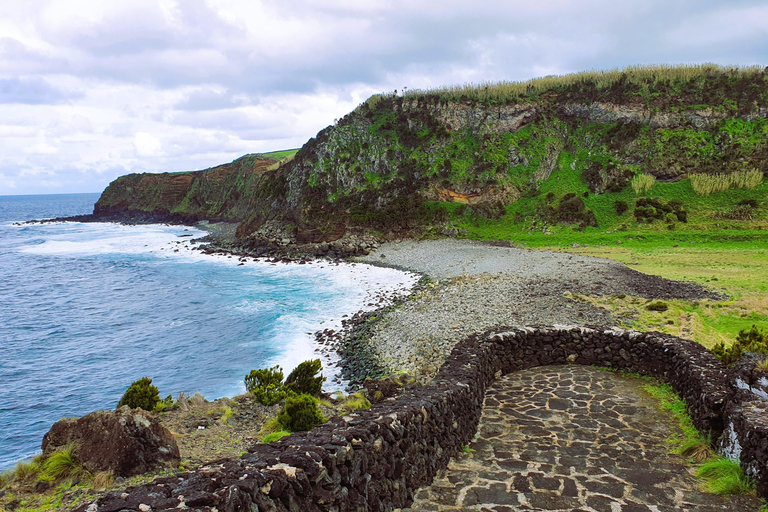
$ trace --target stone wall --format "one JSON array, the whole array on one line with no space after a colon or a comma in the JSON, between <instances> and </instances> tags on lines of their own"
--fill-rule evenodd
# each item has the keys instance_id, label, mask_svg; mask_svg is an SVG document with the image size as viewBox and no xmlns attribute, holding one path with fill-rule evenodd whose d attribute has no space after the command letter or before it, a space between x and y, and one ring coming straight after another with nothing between
<instances>
[{"instance_id":1,"label":"stone wall","mask_svg":"<svg viewBox=\"0 0 768 512\"><path fill-rule=\"evenodd\" d=\"M714 355L695 342L657 333L640 333L596 328L542 327L514 329L474 336L458 344L430 385L407 390L404 394L302 434L296 434L269 445L258 444L240 459L213 462L197 471L166 478L120 493L112 493L80 509L90 512L114 512L118 510L158 510L185 507L203 510L320 511L368 510L385 511L410 505L415 489L430 484L437 471L473 437L481 415L484 395L489 383L503 374L541 365L573 363L625 369L665 380L685 399L696 427L719 436L727 425L740 447L741 464L756 477L761 495L768 496L768 425L765 420L765 402L742 401L743 394L732 392L728 372Z\"/></svg>"}]
</instances>

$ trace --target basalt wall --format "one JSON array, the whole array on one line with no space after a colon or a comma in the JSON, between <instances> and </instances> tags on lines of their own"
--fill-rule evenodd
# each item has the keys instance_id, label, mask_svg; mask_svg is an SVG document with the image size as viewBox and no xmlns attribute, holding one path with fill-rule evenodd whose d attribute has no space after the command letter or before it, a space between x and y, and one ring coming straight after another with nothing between
<instances>
[{"instance_id":1,"label":"basalt wall","mask_svg":"<svg viewBox=\"0 0 768 512\"><path fill-rule=\"evenodd\" d=\"M372 409L336 419L307 433L296 434L269 445L258 444L240 459L215 461L197 471L159 479L150 484L107 495L79 510L94 512L183 508L225 511L245 510L276 511L386 511L410 505L415 489L430 484L434 476L475 434L482 410L485 391L494 378L518 370L543 365L574 363L624 369L668 381L685 401L696 427L717 437L726 429L738 448L730 451L756 479L760 494L768 497L768 427L765 420L765 400L753 393L733 392L733 377L713 354L694 342L656 333L640 333L598 328L538 327L510 329L472 337L458 344L430 385L407 390L402 396L373 405Z\"/></svg>"}]
</instances>

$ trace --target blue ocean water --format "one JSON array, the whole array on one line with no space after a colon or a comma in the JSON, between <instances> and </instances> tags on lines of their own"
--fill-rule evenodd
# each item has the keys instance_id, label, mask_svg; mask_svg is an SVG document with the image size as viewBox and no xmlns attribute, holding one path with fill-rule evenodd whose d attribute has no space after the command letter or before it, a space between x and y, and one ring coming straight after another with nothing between
<instances>
[{"instance_id":1,"label":"blue ocean water","mask_svg":"<svg viewBox=\"0 0 768 512\"><path fill-rule=\"evenodd\" d=\"M333 375L334 356L317 354L311 333L320 328L338 326L342 317L368 307L375 295L403 293L416 281L412 274L364 265L295 264L289 265L250 261L241 267L236 258L208 256L192 250L191 238L205 234L191 227L159 225L129 226L107 223L79 223L13 224L18 221L91 213L98 194L46 196L0 196L0 394L0 470L38 452L43 434L61 417L80 416L96 409L113 408L131 381L148 375L163 395L199 392L210 399L244 392L243 377L252 369L280 363L287 371L305 359L322 357L328 378Z\"/></svg>"}]
</instances>

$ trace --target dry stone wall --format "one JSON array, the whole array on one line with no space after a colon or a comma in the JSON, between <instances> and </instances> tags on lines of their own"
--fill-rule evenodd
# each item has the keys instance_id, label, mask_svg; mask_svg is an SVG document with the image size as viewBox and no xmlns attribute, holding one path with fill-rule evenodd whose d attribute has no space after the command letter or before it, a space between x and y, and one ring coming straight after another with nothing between
<instances>
[{"instance_id":1,"label":"dry stone wall","mask_svg":"<svg viewBox=\"0 0 768 512\"><path fill-rule=\"evenodd\" d=\"M474 336L458 344L430 385L408 390L402 396L376 404L372 408L331 422L306 433L296 434L269 445L258 444L240 459L216 461L196 471L166 478L120 493L111 493L79 510L90 512L183 508L224 511L247 510L274 511L386 511L410 505L415 490L430 483L437 472L473 437L480 418L485 391L492 381L503 374L542 365L574 363L610 367L651 375L667 381L686 402L696 427L719 436L727 424L732 436L739 444L741 465L757 478L759 493L768 497L768 426L765 421L765 403L743 402L743 393L732 393L731 376L714 355L694 342L662 334L630 332L597 328L540 327L520 328Z\"/></svg>"}]
</instances>

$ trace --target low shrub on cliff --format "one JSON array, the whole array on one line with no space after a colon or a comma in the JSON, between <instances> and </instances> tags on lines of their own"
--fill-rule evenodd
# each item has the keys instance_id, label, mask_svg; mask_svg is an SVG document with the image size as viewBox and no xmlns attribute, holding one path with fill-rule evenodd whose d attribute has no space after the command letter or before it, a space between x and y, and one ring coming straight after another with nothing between
<instances>
[{"instance_id":1,"label":"low shrub on cliff","mask_svg":"<svg viewBox=\"0 0 768 512\"><path fill-rule=\"evenodd\" d=\"M723 342L718 343L712 348L712 352L726 365L731 365L737 362L745 352L750 352L764 355L768 354L768 333L759 329L753 324L750 330L741 330L738 334L736 339L730 347L726 347Z\"/></svg>"},{"instance_id":2,"label":"low shrub on cliff","mask_svg":"<svg viewBox=\"0 0 768 512\"><path fill-rule=\"evenodd\" d=\"M323 375L316 376L322 369L320 358L315 360L302 362L289 374L285 382L285 388L298 394L307 394L316 396L321 393L323 383L326 379Z\"/></svg>"},{"instance_id":3,"label":"low shrub on cliff","mask_svg":"<svg viewBox=\"0 0 768 512\"><path fill-rule=\"evenodd\" d=\"M144 377L139 380L132 383L118 403L117 408L124 406L131 408L140 408L149 411L153 411L160 400L158 388L152 384L152 379Z\"/></svg>"},{"instance_id":4,"label":"low shrub on cliff","mask_svg":"<svg viewBox=\"0 0 768 512\"><path fill-rule=\"evenodd\" d=\"M319 409L316 398L307 394L302 394L298 395L290 395L286 398L285 403L277 418L280 424L286 429L292 432L301 431L306 431L327 421Z\"/></svg>"},{"instance_id":5,"label":"low shrub on cliff","mask_svg":"<svg viewBox=\"0 0 768 512\"><path fill-rule=\"evenodd\" d=\"M281 367L278 365L271 368L252 370L249 374L245 376L245 385L248 392L252 393L261 404L269 406L274 404L284 399L286 395L286 390L283 385L283 372Z\"/></svg>"}]
</instances>

